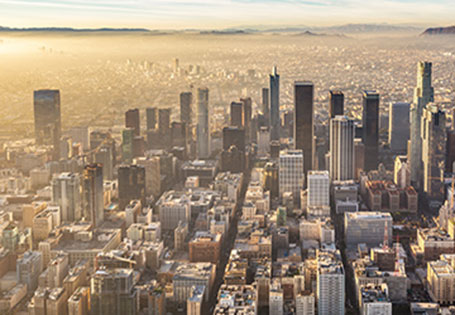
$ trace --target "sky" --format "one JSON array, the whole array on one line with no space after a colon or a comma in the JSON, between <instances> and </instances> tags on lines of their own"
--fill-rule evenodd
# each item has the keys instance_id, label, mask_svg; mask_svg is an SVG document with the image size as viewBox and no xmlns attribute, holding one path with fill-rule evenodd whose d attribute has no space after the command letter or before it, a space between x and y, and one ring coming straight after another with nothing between
<instances>
[{"instance_id":1,"label":"sky","mask_svg":"<svg viewBox=\"0 0 455 315\"><path fill-rule=\"evenodd\" d=\"M276 26L293 25L323 26L353 23L375 23L408 24L423 26L443 26L455 24L455 0L286 0L0 0L0 25L14 27L44 27L48 26L69 27L142 27L152 29L176 29L197 28L214 29L241 26L272 25Z\"/></svg>"}]
</instances>

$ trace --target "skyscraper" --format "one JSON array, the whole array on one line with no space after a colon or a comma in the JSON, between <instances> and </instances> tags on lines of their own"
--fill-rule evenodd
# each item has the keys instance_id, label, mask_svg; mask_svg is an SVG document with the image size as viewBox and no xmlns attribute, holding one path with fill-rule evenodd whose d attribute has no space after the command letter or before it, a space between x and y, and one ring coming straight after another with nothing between
<instances>
[{"instance_id":1,"label":"skyscraper","mask_svg":"<svg viewBox=\"0 0 455 315\"><path fill-rule=\"evenodd\" d=\"M407 150L407 144L409 139L410 129L409 117L409 113L410 103L397 102L399 103L390 103L389 110L389 144L392 151L396 153L405 153Z\"/></svg>"},{"instance_id":2,"label":"skyscraper","mask_svg":"<svg viewBox=\"0 0 455 315\"><path fill-rule=\"evenodd\" d=\"M314 157L314 136L313 113L313 84L310 82L294 82L294 136L295 150L303 150L304 160L304 174L313 169Z\"/></svg>"},{"instance_id":3,"label":"skyscraper","mask_svg":"<svg viewBox=\"0 0 455 315\"><path fill-rule=\"evenodd\" d=\"M328 171L308 171L308 190L307 203L308 207L317 206L330 206L330 179Z\"/></svg>"},{"instance_id":4,"label":"skyscraper","mask_svg":"<svg viewBox=\"0 0 455 315\"><path fill-rule=\"evenodd\" d=\"M102 165L98 164L93 164L89 165L86 165L84 169L82 181L83 199L83 208L84 216L88 221L92 222L93 226L96 227L100 225L104 220L104 198L103 175L103 169Z\"/></svg>"},{"instance_id":5,"label":"skyscraper","mask_svg":"<svg viewBox=\"0 0 455 315\"><path fill-rule=\"evenodd\" d=\"M445 113L439 109L437 105L427 104L423 110L421 131L422 137L422 151L423 173L423 190L429 198L434 200L443 201L444 195L444 177L446 150L447 133Z\"/></svg>"},{"instance_id":6,"label":"skyscraper","mask_svg":"<svg viewBox=\"0 0 455 315\"><path fill-rule=\"evenodd\" d=\"M125 127L128 128L133 128L134 130L134 135L139 137L140 133L140 120L139 109L135 108L137 109L129 109L129 110L125 112Z\"/></svg>"},{"instance_id":7,"label":"skyscraper","mask_svg":"<svg viewBox=\"0 0 455 315\"><path fill-rule=\"evenodd\" d=\"M230 125L233 126L240 128L243 128L243 104L240 102L231 102L230 107Z\"/></svg>"},{"instance_id":8,"label":"skyscraper","mask_svg":"<svg viewBox=\"0 0 455 315\"><path fill-rule=\"evenodd\" d=\"M409 156L411 175L411 183L415 186L420 187L421 181L422 146L421 129L423 110L427 104L434 101L434 91L432 85L432 64L429 62L419 62L417 66L417 85L414 91L414 99L411 107L410 120L411 124L410 131L410 152Z\"/></svg>"},{"instance_id":9,"label":"skyscraper","mask_svg":"<svg viewBox=\"0 0 455 315\"><path fill-rule=\"evenodd\" d=\"M329 96L329 114L330 118L333 118L338 115L344 115L344 95L341 91L337 90L331 90Z\"/></svg>"},{"instance_id":10,"label":"skyscraper","mask_svg":"<svg viewBox=\"0 0 455 315\"><path fill-rule=\"evenodd\" d=\"M263 112L265 122L267 127L270 126L270 110L269 93L270 93L268 88L263 88L262 91L262 114Z\"/></svg>"},{"instance_id":11,"label":"skyscraper","mask_svg":"<svg viewBox=\"0 0 455 315\"><path fill-rule=\"evenodd\" d=\"M125 128L122 132L122 158L124 161L128 162L132 161L134 149L133 151L134 133L134 129L132 128Z\"/></svg>"},{"instance_id":12,"label":"skyscraper","mask_svg":"<svg viewBox=\"0 0 455 315\"><path fill-rule=\"evenodd\" d=\"M80 220L82 215L81 210L81 190L80 175L72 173L62 173L55 176L52 180L52 201L59 205L61 209L61 217L62 221L67 222L71 222L75 221Z\"/></svg>"},{"instance_id":13,"label":"skyscraper","mask_svg":"<svg viewBox=\"0 0 455 315\"><path fill-rule=\"evenodd\" d=\"M184 92L180 93L180 121L186 123L186 126L190 126L192 122L192 93L190 92Z\"/></svg>"},{"instance_id":14,"label":"skyscraper","mask_svg":"<svg viewBox=\"0 0 455 315\"><path fill-rule=\"evenodd\" d=\"M118 181L119 205L120 209L124 209L126 205L130 203L131 200L141 200L142 205L145 205L145 167L138 165L121 165L118 170Z\"/></svg>"},{"instance_id":15,"label":"skyscraper","mask_svg":"<svg viewBox=\"0 0 455 315\"><path fill-rule=\"evenodd\" d=\"M329 166L330 176L333 181L340 181L354 179L355 175L355 162L354 158L355 154L354 144L355 132L355 128L354 121L349 119L345 116L337 116L330 120L330 162Z\"/></svg>"},{"instance_id":16,"label":"skyscraper","mask_svg":"<svg viewBox=\"0 0 455 315\"><path fill-rule=\"evenodd\" d=\"M279 95L280 91L279 86L279 81L280 77L277 72L277 68L275 66L271 75L270 76L270 113L271 135L271 140L280 140L280 110Z\"/></svg>"},{"instance_id":17,"label":"skyscraper","mask_svg":"<svg viewBox=\"0 0 455 315\"><path fill-rule=\"evenodd\" d=\"M304 158L302 150L290 150L286 151L281 151L279 157L279 191L281 196L285 192L292 192L293 194L294 200L298 200L300 196L300 192L303 188L304 180L304 171L303 173Z\"/></svg>"},{"instance_id":18,"label":"skyscraper","mask_svg":"<svg viewBox=\"0 0 455 315\"><path fill-rule=\"evenodd\" d=\"M250 97L246 97L248 98L244 98L240 99L241 102L243 106L243 124L245 131L245 136L247 143L249 143L252 137L251 133L252 107L252 101Z\"/></svg>"},{"instance_id":19,"label":"skyscraper","mask_svg":"<svg viewBox=\"0 0 455 315\"><path fill-rule=\"evenodd\" d=\"M156 128L157 118L156 108L154 107L148 107L150 108L146 108L146 120L147 130L155 129Z\"/></svg>"},{"instance_id":20,"label":"skyscraper","mask_svg":"<svg viewBox=\"0 0 455 315\"><path fill-rule=\"evenodd\" d=\"M169 135L170 122L171 110L170 108L160 108L158 112L158 128L161 135Z\"/></svg>"},{"instance_id":21,"label":"skyscraper","mask_svg":"<svg viewBox=\"0 0 455 315\"><path fill-rule=\"evenodd\" d=\"M54 147L54 159L59 153L59 145L61 133L61 121L60 98L60 94L59 90L38 90L34 92L34 110L35 132L35 136L37 144L42 145L40 144L53 145Z\"/></svg>"},{"instance_id":22,"label":"skyscraper","mask_svg":"<svg viewBox=\"0 0 455 315\"><path fill-rule=\"evenodd\" d=\"M206 88L199 88L197 92L198 106L198 111L197 115L198 119L197 124L197 157L201 159L208 158L210 155L210 138L209 115L209 111L208 96L209 90Z\"/></svg>"},{"instance_id":23,"label":"skyscraper","mask_svg":"<svg viewBox=\"0 0 455 315\"><path fill-rule=\"evenodd\" d=\"M375 91L364 91L363 96L363 142L365 146L365 154L364 167L365 171L368 171L377 169L378 163L378 151L379 129L379 94Z\"/></svg>"}]
</instances>

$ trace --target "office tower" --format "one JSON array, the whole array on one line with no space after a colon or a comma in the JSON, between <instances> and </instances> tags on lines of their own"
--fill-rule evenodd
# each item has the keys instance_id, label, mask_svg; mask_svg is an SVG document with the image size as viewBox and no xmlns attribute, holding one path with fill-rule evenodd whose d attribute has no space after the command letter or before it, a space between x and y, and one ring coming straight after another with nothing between
<instances>
[{"instance_id":1,"label":"office tower","mask_svg":"<svg viewBox=\"0 0 455 315\"><path fill-rule=\"evenodd\" d=\"M263 88L262 91L262 112L264 116L265 124L266 128L270 126L270 110L269 93L270 93L268 88Z\"/></svg>"},{"instance_id":2,"label":"office tower","mask_svg":"<svg viewBox=\"0 0 455 315\"><path fill-rule=\"evenodd\" d=\"M407 156L397 156L395 157L394 168L394 182L398 187L403 189L410 185L411 184L410 179L410 166L408 162Z\"/></svg>"},{"instance_id":3,"label":"office tower","mask_svg":"<svg viewBox=\"0 0 455 315\"><path fill-rule=\"evenodd\" d=\"M90 128L81 126L79 127L74 127L70 129L68 133L72 139L73 142L79 143L82 145L82 149L85 151L89 150L89 129Z\"/></svg>"},{"instance_id":4,"label":"office tower","mask_svg":"<svg viewBox=\"0 0 455 315\"><path fill-rule=\"evenodd\" d=\"M270 149L270 133L268 127L260 127L260 128L257 134L257 144L258 150L257 148L257 153L259 157L266 157Z\"/></svg>"},{"instance_id":5,"label":"office tower","mask_svg":"<svg viewBox=\"0 0 455 315\"><path fill-rule=\"evenodd\" d=\"M104 145L96 149L94 153L94 162L98 164L102 165L103 171L103 179L106 180L113 180L114 176L114 155L112 150L112 146L108 145Z\"/></svg>"},{"instance_id":6,"label":"office tower","mask_svg":"<svg viewBox=\"0 0 455 315\"><path fill-rule=\"evenodd\" d=\"M190 92L183 92L181 93L180 94L180 118L181 122L184 122L189 127L192 123L192 93Z\"/></svg>"},{"instance_id":7,"label":"office tower","mask_svg":"<svg viewBox=\"0 0 455 315\"><path fill-rule=\"evenodd\" d=\"M80 175L72 173L63 173L54 176L52 180L52 201L61 207L61 218L63 222L71 222L75 221L80 220L82 216L81 205L81 190Z\"/></svg>"},{"instance_id":8,"label":"office tower","mask_svg":"<svg viewBox=\"0 0 455 315\"><path fill-rule=\"evenodd\" d=\"M314 140L313 111L313 84L310 82L294 82L294 142L296 150L303 150L304 160L304 174L313 169L314 157Z\"/></svg>"},{"instance_id":9,"label":"office tower","mask_svg":"<svg viewBox=\"0 0 455 315\"><path fill-rule=\"evenodd\" d=\"M206 287L205 301L207 302L210 296L211 291L213 288L213 282L215 277L216 265L209 263L185 263L178 266L172 279L172 283L174 295L173 296L175 302L182 303L186 302L192 293L192 287L195 286L201 285Z\"/></svg>"},{"instance_id":10,"label":"office tower","mask_svg":"<svg viewBox=\"0 0 455 315\"><path fill-rule=\"evenodd\" d=\"M38 90L34 92L34 111L35 133L36 143L39 145L45 144L45 145L54 145L54 159L59 151L59 143L61 135L61 121L60 98L60 94L59 90Z\"/></svg>"},{"instance_id":11,"label":"office tower","mask_svg":"<svg viewBox=\"0 0 455 315\"><path fill-rule=\"evenodd\" d=\"M118 170L118 176L119 198L119 208L123 209L129 204L131 200L140 200L143 205L145 205L145 167L138 165L121 165Z\"/></svg>"},{"instance_id":12,"label":"office tower","mask_svg":"<svg viewBox=\"0 0 455 315\"><path fill-rule=\"evenodd\" d=\"M171 143L173 147L183 147L186 153L187 145L187 128L186 123L182 122L177 122L173 121L171 125L171 131L170 129L171 137Z\"/></svg>"},{"instance_id":13,"label":"office tower","mask_svg":"<svg viewBox=\"0 0 455 315\"><path fill-rule=\"evenodd\" d=\"M309 294L299 294L295 297L296 303L296 315L314 315L315 313L315 298L313 294L313 293ZM309 290L308 293L310 292Z\"/></svg>"},{"instance_id":14,"label":"office tower","mask_svg":"<svg viewBox=\"0 0 455 315\"><path fill-rule=\"evenodd\" d=\"M161 193L161 182L160 161L160 157L156 156L150 157L140 157L135 160L135 164L143 166L145 169L145 191L147 195L152 195L157 198Z\"/></svg>"},{"instance_id":15,"label":"office tower","mask_svg":"<svg viewBox=\"0 0 455 315\"><path fill-rule=\"evenodd\" d=\"M103 269L97 270L91 279L90 287L91 295L91 313L93 314L106 315L137 314L137 290L134 289L134 269L118 269Z\"/></svg>"},{"instance_id":16,"label":"office tower","mask_svg":"<svg viewBox=\"0 0 455 315\"><path fill-rule=\"evenodd\" d=\"M197 115L198 119L197 124L197 157L200 159L204 159L210 157L210 137L209 114L209 110L208 97L209 90L206 88L199 88L197 93L198 105L198 111Z\"/></svg>"},{"instance_id":17,"label":"office tower","mask_svg":"<svg viewBox=\"0 0 455 315\"><path fill-rule=\"evenodd\" d=\"M341 256L338 250L325 250L323 249L318 251L317 256L316 297L317 295L318 315L324 315L328 314L335 315L345 315L345 276L343 264L341 260Z\"/></svg>"},{"instance_id":18,"label":"office tower","mask_svg":"<svg viewBox=\"0 0 455 315\"><path fill-rule=\"evenodd\" d=\"M122 130L122 146L121 144L122 152L122 157L123 161L128 162L132 161L134 150L133 152L134 138L134 129L132 128L126 128Z\"/></svg>"},{"instance_id":19,"label":"office tower","mask_svg":"<svg viewBox=\"0 0 455 315\"><path fill-rule=\"evenodd\" d=\"M284 314L283 308L284 306L284 301L283 290L279 284L277 283L273 283L270 288L269 295L269 314L272 315L280 315Z\"/></svg>"},{"instance_id":20,"label":"office tower","mask_svg":"<svg viewBox=\"0 0 455 315\"><path fill-rule=\"evenodd\" d=\"M298 199L300 195L300 191L303 189L304 177L303 167L304 159L303 155L302 150L288 150L286 151L281 151L279 157L279 191L281 196L286 192L292 192L294 199Z\"/></svg>"},{"instance_id":21,"label":"office tower","mask_svg":"<svg viewBox=\"0 0 455 315\"><path fill-rule=\"evenodd\" d=\"M344 115L344 95L341 91L337 90L331 90L329 93L329 115L330 119L332 119L339 115Z\"/></svg>"},{"instance_id":22,"label":"office tower","mask_svg":"<svg viewBox=\"0 0 455 315\"><path fill-rule=\"evenodd\" d=\"M17 282L26 284L28 292L33 292L37 288L39 276L43 269L43 258L41 253L37 251L28 251L23 254L23 256L17 259L16 264L16 270Z\"/></svg>"},{"instance_id":23,"label":"office tower","mask_svg":"<svg viewBox=\"0 0 455 315\"><path fill-rule=\"evenodd\" d=\"M132 128L134 131L134 135L136 136L140 136L140 120L139 109L135 108L137 109L129 109L129 110L125 112L125 127L128 128Z\"/></svg>"},{"instance_id":24,"label":"office tower","mask_svg":"<svg viewBox=\"0 0 455 315\"><path fill-rule=\"evenodd\" d=\"M89 287L82 287L82 286L77 288L67 300L68 308L68 315L90 315L90 298Z\"/></svg>"},{"instance_id":25,"label":"office tower","mask_svg":"<svg viewBox=\"0 0 455 315\"><path fill-rule=\"evenodd\" d=\"M271 136L271 140L280 140L280 110L279 95L280 91L279 86L279 81L280 77L277 73L277 69L275 66L271 75L270 76L270 114Z\"/></svg>"},{"instance_id":26,"label":"office tower","mask_svg":"<svg viewBox=\"0 0 455 315\"><path fill-rule=\"evenodd\" d=\"M423 110L422 121L422 151L423 173L423 190L427 195L431 199L442 201L444 197L444 176L446 152L446 147L447 135L445 114L437 105L428 104Z\"/></svg>"},{"instance_id":27,"label":"office tower","mask_svg":"<svg viewBox=\"0 0 455 315\"><path fill-rule=\"evenodd\" d=\"M246 141L245 130L237 127L224 127L223 130L223 149L221 153L221 170L225 172L229 171L235 173L239 172L243 172L246 162L245 145Z\"/></svg>"},{"instance_id":28,"label":"office tower","mask_svg":"<svg viewBox=\"0 0 455 315\"><path fill-rule=\"evenodd\" d=\"M392 216L387 212L365 211L358 212L351 212L345 213L344 224L345 237L346 241L346 246L350 247L354 247L361 243L365 243L368 247L374 247L384 243L386 232L389 239L392 239L392 227L393 223Z\"/></svg>"},{"instance_id":29,"label":"office tower","mask_svg":"<svg viewBox=\"0 0 455 315\"><path fill-rule=\"evenodd\" d=\"M252 101L250 97L246 98L244 98L240 99L243 109L243 124L245 131L245 135L246 143L250 143L252 137L251 133L252 115Z\"/></svg>"},{"instance_id":30,"label":"office tower","mask_svg":"<svg viewBox=\"0 0 455 315\"><path fill-rule=\"evenodd\" d=\"M376 170L378 165L378 160L379 120L379 94L375 91L364 91L363 96L363 141L365 148L365 154L364 167L365 171Z\"/></svg>"},{"instance_id":31,"label":"office tower","mask_svg":"<svg viewBox=\"0 0 455 315\"><path fill-rule=\"evenodd\" d=\"M230 107L230 125L235 127L242 128L243 128L243 117L244 119L243 110L243 104L240 102L231 102Z\"/></svg>"},{"instance_id":32,"label":"office tower","mask_svg":"<svg viewBox=\"0 0 455 315\"><path fill-rule=\"evenodd\" d=\"M328 171L309 171L307 179L308 185L307 184L308 190L307 203L308 207L317 206L330 206L330 180Z\"/></svg>"},{"instance_id":33,"label":"office tower","mask_svg":"<svg viewBox=\"0 0 455 315\"><path fill-rule=\"evenodd\" d=\"M104 220L104 198L103 175L103 169L102 165L98 164L91 164L85 166L83 174L82 182L83 192L83 205L84 217L96 227L100 225Z\"/></svg>"},{"instance_id":34,"label":"office tower","mask_svg":"<svg viewBox=\"0 0 455 315\"><path fill-rule=\"evenodd\" d=\"M432 63L428 62L419 62L417 65L417 85L414 91L414 99L410 111L410 121L411 125L410 130L410 152L408 152L409 156L411 171L411 183L420 188L422 175L421 168L422 170L422 148L421 127L422 123L421 118L423 114L423 110L427 104L434 101L434 91L432 85Z\"/></svg>"},{"instance_id":35,"label":"office tower","mask_svg":"<svg viewBox=\"0 0 455 315\"><path fill-rule=\"evenodd\" d=\"M450 128L447 132L446 153L445 171L448 173L454 172L452 171L455 170L454 166L455 158L455 130Z\"/></svg>"},{"instance_id":36,"label":"office tower","mask_svg":"<svg viewBox=\"0 0 455 315\"><path fill-rule=\"evenodd\" d=\"M354 145L355 129L354 121L344 116L337 116L330 120L330 159L329 164L330 178L334 181L340 181L355 179L355 149Z\"/></svg>"},{"instance_id":37,"label":"office tower","mask_svg":"<svg viewBox=\"0 0 455 315\"><path fill-rule=\"evenodd\" d=\"M398 153L406 153L408 140L409 140L410 128L409 114L410 104L408 103L398 102L400 103L390 103L389 110L389 142L390 148L393 152Z\"/></svg>"},{"instance_id":38,"label":"office tower","mask_svg":"<svg viewBox=\"0 0 455 315\"><path fill-rule=\"evenodd\" d=\"M168 135L170 126L170 122L171 110L170 108L160 108L158 112L158 128L161 135Z\"/></svg>"},{"instance_id":39,"label":"office tower","mask_svg":"<svg viewBox=\"0 0 455 315\"><path fill-rule=\"evenodd\" d=\"M236 146L239 150L244 151L245 151L245 133L244 129L242 129L235 127L226 127L224 128L223 129L223 150L227 150L232 146Z\"/></svg>"},{"instance_id":40,"label":"office tower","mask_svg":"<svg viewBox=\"0 0 455 315\"><path fill-rule=\"evenodd\" d=\"M284 137L289 138L294 136L294 111L292 110L288 110L284 112L283 119L283 123L281 127L281 133L282 131L281 137Z\"/></svg>"},{"instance_id":41,"label":"office tower","mask_svg":"<svg viewBox=\"0 0 455 315\"><path fill-rule=\"evenodd\" d=\"M147 130L151 130L156 128L157 121L157 117L156 108L154 107L148 107L150 108L146 108L146 122Z\"/></svg>"},{"instance_id":42,"label":"office tower","mask_svg":"<svg viewBox=\"0 0 455 315\"><path fill-rule=\"evenodd\" d=\"M167 314L166 309L166 295L164 287L155 280L153 280L148 290L148 315L163 315Z\"/></svg>"}]
</instances>

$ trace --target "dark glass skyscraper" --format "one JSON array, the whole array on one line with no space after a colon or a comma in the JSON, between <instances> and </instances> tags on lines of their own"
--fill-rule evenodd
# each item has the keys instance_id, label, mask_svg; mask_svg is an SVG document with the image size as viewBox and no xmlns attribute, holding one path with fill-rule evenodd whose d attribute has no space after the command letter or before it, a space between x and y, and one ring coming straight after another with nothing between
<instances>
[{"instance_id":1,"label":"dark glass skyscraper","mask_svg":"<svg viewBox=\"0 0 455 315\"><path fill-rule=\"evenodd\" d=\"M304 162L304 173L306 177L307 172L313 169L314 157L314 136L313 113L313 83L309 82L294 82L294 144L296 150L303 150Z\"/></svg>"},{"instance_id":2,"label":"dark glass skyscraper","mask_svg":"<svg viewBox=\"0 0 455 315\"><path fill-rule=\"evenodd\" d=\"M157 120L156 108L154 107L148 107L150 108L146 108L146 124L147 130L155 129L156 128Z\"/></svg>"},{"instance_id":3,"label":"dark glass skyscraper","mask_svg":"<svg viewBox=\"0 0 455 315\"><path fill-rule=\"evenodd\" d=\"M125 112L125 127L128 128L133 128L134 130L134 135L139 137L140 133L140 120L139 109L135 108L137 109L131 109Z\"/></svg>"},{"instance_id":4,"label":"dark glass skyscraper","mask_svg":"<svg viewBox=\"0 0 455 315\"><path fill-rule=\"evenodd\" d=\"M333 118L338 115L344 115L344 94L340 91L336 90L334 91L330 91L329 102L329 114L330 118Z\"/></svg>"},{"instance_id":5,"label":"dark glass skyscraper","mask_svg":"<svg viewBox=\"0 0 455 315\"><path fill-rule=\"evenodd\" d=\"M365 171L368 171L377 169L378 163L378 151L379 129L379 94L375 91L363 91L363 115L362 119L363 123L363 141L365 148L365 154L364 167Z\"/></svg>"},{"instance_id":6,"label":"dark glass skyscraper","mask_svg":"<svg viewBox=\"0 0 455 315\"><path fill-rule=\"evenodd\" d=\"M279 95L280 91L279 86L279 81L280 77L277 71L277 67L273 67L273 72L270 76L270 113L271 135L271 140L279 140L280 136L280 112Z\"/></svg>"},{"instance_id":7,"label":"dark glass skyscraper","mask_svg":"<svg viewBox=\"0 0 455 315\"><path fill-rule=\"evenodd\" d=\"M43 144L54 146L54 157L59 154L59 145L61 133L61 121L60 98L60 94L59 90L38 90L34 92L34 111L35 131L36 143L40 145Z\"/></svg>"},{"instance_id":8,"label":"dark glass skyscraper","mask_svg":"<svg viewBox=\"0 0 455 315\"><path fill-rule=\"evenodd\" d=\"M119 198L119 208L124 209L128 205L130 201L135 199L140 200L143 205L145 204L145 169L143 166L135 165L121 165L118 170L118 176Z\"/></svg>"},{"instance_id":9,"label":"dark glass skyscraper","mask_svg":"<svg viewBox=\"0 0 455 315\"><path fill-rule=\"evenodd\" d=\"M243 126L243 104L239 102L231 102L230 107L230 125L235 127L242 128Z\"/></svg>"},{"instance_id":10,"label":"dark glass skyscraper","mask_svg":"<svg viewBox=\"0 0 455 315\"><path fill-rule=\"evenodd\" d=\"M186 126L190 126L192 121L192 93L190 92L183 92L181 93L180 94L180 120L186 124Z\"/></svg>"},{"instance_id":11,"label":"dark glass skyscraper","mask_svg":"<svg viewBox=\"0 0 455 315\"><path fill-rule=\"evenodd\" d=\"M83 209L84 217L93 224L94 227L99 226L104 220L104 205L103 178L103 169L101 164L91 164L84 167L82 182L83 198Z\"/></svg>"},{"instance_id":12,"label":"dark glass skyscraper","mask_svg":"<svg viewBox=\"0 0 455 315\"><path fill-rule=\"evenodd\" d=\"M270 110L269 93L270 93L268 88L263 88L262 91L262 110L266 124L267 127L270 126Z\"/></svg>"}]
</instances>

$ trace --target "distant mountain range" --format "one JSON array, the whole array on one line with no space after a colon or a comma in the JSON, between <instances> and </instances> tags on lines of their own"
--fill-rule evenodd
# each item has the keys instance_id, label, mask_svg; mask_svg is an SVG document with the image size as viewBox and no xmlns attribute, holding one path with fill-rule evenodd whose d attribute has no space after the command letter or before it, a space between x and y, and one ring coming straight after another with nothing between
<instances>
[{"instance_id":1,"label":"distant mountain range","mask_svg":"<svg viewBox=\"0 0 455 315\"><path fill-rule=\"evenodd\" d=\"M455 35L455 26L448 26L450 27L445 27L429 28L424 31L421 35Z\"/></svg>"},{"instance_id":2,"label":"distant mountain range","mask_svg":"<svg viewBox=\"0 0 455 315\"><path fill-rule=\"evenodd\" d=\"M344 25L322 27L316 27L300 25L296 26L287 26L271 27L266 25L248 26L243 26L218 30L187 29L179 31L175 30L152 30L144 28L82 28L60 27L42 27L20 28L8 27L0 26L0 32L89 32L141 32L157 34L178 33L193 33L221 35L230 35L256 33L299 33L308 36L334 35L358 33L381 33L405 31L410 31L421 32L423 28L412 26L385 24L346 24Z\"/></svg>"},{"instance_id":3,"label":"distant mountain range","mask_svg":"<svg viewBox=\"0 0 455 315\"><path fill-rule=\"evenodd\" d=\"M78 29L80 28L58 27L43 27L21 28L15 28L0 26L0 32L150 32L150 30L143 28L84 28Z\"/></svg>"}]
</instances>

